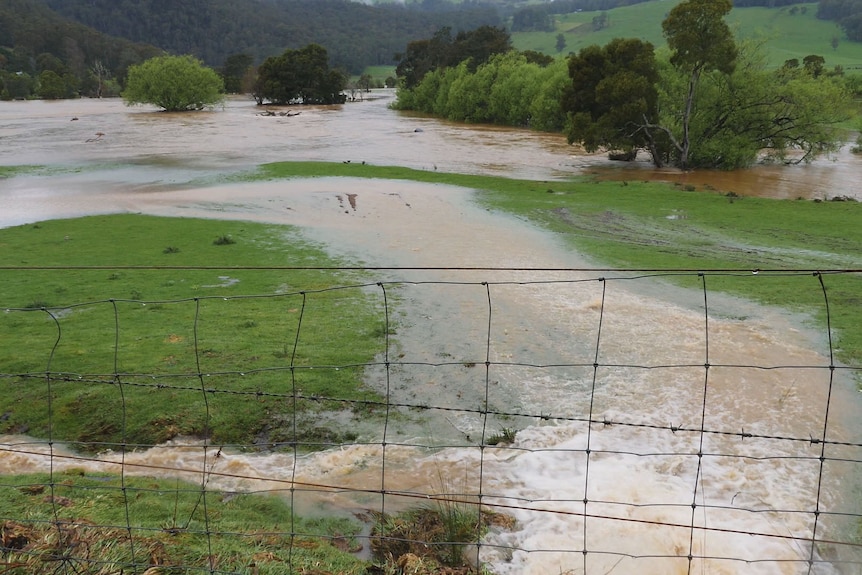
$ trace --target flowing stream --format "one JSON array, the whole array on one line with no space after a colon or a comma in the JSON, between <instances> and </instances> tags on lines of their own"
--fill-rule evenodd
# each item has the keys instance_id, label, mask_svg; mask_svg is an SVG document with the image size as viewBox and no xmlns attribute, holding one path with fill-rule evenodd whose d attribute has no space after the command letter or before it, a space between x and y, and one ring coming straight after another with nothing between
<instances>
[{"instance_id":1,"label":"flowing stream","mask_svg":"<svg viewBox=\"0 0 862 575\"><path fill-rule=\"evenodd\" d=\"M101 101L0 103L0 163L80 167L0 180L0 226L96 213L136 212L157 215L238 219L294 225L335 254L369 266L442 269L381 271L383 281L398 281L397 344L405 368L367 370L367 383L382 390L388 380L392 401L440 406L442 415L376 432L375 444L342 447L293 460L289 454L206 454L214 472L211 487L229 490L286 490L286 479L334 488L297 493L298 510L401 509L417 499L370 493L379 489L416 494L465 493L516 518L514 528L492 528L478 553L495 573L711 573L860 573L860 557L854 546L820 543L811 554L812 530L820 540L851 541L852 515L858 513L859 399L851 381L830 372L825 336L807 329L801 317L708 292L708 323L702 294L673 288L653 278L606 277L582 270L591 263L520 219L482 209L472 201L470 190L409 182L332 178L231 185L218 184L221 175L269 161L304 159L359 162L550 180L590 170L616 170L605 158L575 155L560 136L481 126L468 127L388 111L386 97L333 108L302 108L298 117L260 117L252 103L234 99L221 111L188 115L162 114ZM752 191L739 182L732 191L780 197L821 197L826 181L832 195L859 195L851 180L862 165L853 157L793 168L759 167L749 171ZM153 474L159 467L190 469L193 481L205 463L201 447L179 443L128 454L106 454L90 467L114 472L122 459L129 473ZM7 473L47 469L46 445L21 437L3 437L0 470ZM520 430L511 445L479 449L476 442L507 426ZM764 174L793 170L792 192L777 175L778 188L763 188ZM470 409L485 402L497 411L531 415L487 419ZM557 271L462 271L458 267L531 268ZM823 438L852 444L848 446L780 438ZM81 461L57 459L52 468L81 467Z\"/></svg>"}]
</instances>

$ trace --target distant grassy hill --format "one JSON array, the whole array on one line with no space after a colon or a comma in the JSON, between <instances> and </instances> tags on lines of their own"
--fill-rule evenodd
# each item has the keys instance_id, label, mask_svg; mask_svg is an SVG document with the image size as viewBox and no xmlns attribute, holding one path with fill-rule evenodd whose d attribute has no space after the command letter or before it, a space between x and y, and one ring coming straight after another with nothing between
<instances>
[{"instance_id":1,"label":"distant grassy hill","mask_svg":"<svg viewBox=\"0 0 862 575\"><path fill-rule=\"evenodd\" d=\"M740 38L763 37L767 39L767 54L770 65L779 66L789 59L796 58L800 60L811 53L825 57L827 67L839 66L862 73L862 43L851 42L834 22L816 19L817 3L813 2L792 7L772 8L733 8L727 20ZM632 37L648 40L658 47L665 45L660 26L668 11L681 0L656 0L635 5L608 10L609 27L593 32L592 20L599 12L581 12L556 17L556 30L552 32L525 32L512 34L513 44L518 50L534 50L555 55L556 34L563 33L567 43L563 54L574 52L593 44L603 45L618 37ZM837 49L832 47L833 37L838 37Z\"/></svg>"}]
</instances>

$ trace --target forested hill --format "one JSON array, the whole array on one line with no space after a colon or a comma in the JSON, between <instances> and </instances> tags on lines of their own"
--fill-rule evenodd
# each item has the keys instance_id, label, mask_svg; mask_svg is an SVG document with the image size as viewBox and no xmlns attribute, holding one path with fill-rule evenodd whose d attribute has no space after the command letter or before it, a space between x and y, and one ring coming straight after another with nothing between
<instances>
[{"instance_id":1,"label":"forested hill","mask_svg":"<svg viewBox=\"0 0 862 575\"><path fill-rule=\"evenodd\" d=\"M39 0L0 0L0 71L7 70L14 72L32 72L35 67L56 69L59 64L46 61L52 57L62 61L62 65L74 74L81 75L97 61L112 73L121 73L128 66L160 53L156 47L102 34L86 26L68 20L52 11ZM42 62L35 61L40 54Z\"/></svg>"},{"instance_id":2,"label":"forested hill","mask_svg":"<svg viewBox=\"0 0 862 575\"><path fill-rule=\"evenodd\" d=\"M267 56L283 53L286 48L299 48L311 43L321 44L329 52L332 65L357 74L365 65L392 65L394 53L403 51L408 42L431 35L443 25L456 30L470 30L483 25L502 25L500 17L493 7L470 2L456 5L445 2L425 2L412 9L396 3L371 6L345 0L38 0L62 16L107 34L153 45L175 54L193 54L212 66L221 66L230 54L249 53L257 63Z\"/></svg>"}]
</instances>

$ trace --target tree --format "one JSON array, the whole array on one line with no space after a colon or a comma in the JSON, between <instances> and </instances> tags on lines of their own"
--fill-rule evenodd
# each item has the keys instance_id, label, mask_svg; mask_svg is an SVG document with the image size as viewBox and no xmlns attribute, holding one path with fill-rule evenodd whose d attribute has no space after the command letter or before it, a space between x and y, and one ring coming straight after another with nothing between
<instances>
[{"instance_id":1,"label":"tree","mask_svg":"<svg viewBox=\"0 0 862 575\"><path fill-rule=\"evenodd\" d=\"M108 70L101 60L96 59L93 64L92 73L97 81L96 97L101 98L103 94L105 83L108 77Z\"/></svg>"},{"instance_id":2,"label":"tree","mask_svg":"<svg viewBox=\"0 0 862 575\"><path fill-rule=\"evenodd\" d=\"M298 103L303 104L331 104L342 103L347 99L342 93L347 86L347 76L340 71L329 68L327 50L316 44L310 44L304 48L296 50L287 50L280 56L267 58L258 69L258 77L253 94L259 105L267 101L274 104Z\"/></svg>"},{"instance_id":3,"label":"tree","mask_svg":"<svg viewBox=\"0 0 862 575\"><path fill-rule=\"evenodd\" d=\"M540 130L560 132L565 125L565 116L560 105L560 98L567 81L566 64L565 60L553 60L549 63L532 61L526 54L513 51L493 56L474 71L469 68L467 60L455 66L439 68L426 74L418 85L411 90L399 89L396 109L421 111L457 121L492 123L529 127Z\"/></svg>"},{"instance_id":4,"label":"tree","mask_svg":"<svg viewBox=\"0 0 862 575\"><path fill-rule=\"evenodd\" d=\"M0 98L7 100L20 100L32 97L36 84L33 78L28 74L24 72L16 72L14 73L4 73L2 76L2 92L0 92Z\"/></svg>"},{"instance_id":5,"label":"tree","mask_svg":"<svg viewBox=\"0 0 862 575\"><path fill-rule=\"evenodd\" d=\"M213 106L223 101L223 82L215 71L202 65L200 61L191 56L160 56L130 67L125 90L122 95L127 105L152 104L169 111L182 111L199 110Z\"/></svg>"},{"instance_id":6,"label":"tree","mask_svg":"<svg viewBox=\"0 0 862 575\"><path fill-rule=\"evenodd\" d=\"M823 73L825 65L825 58L819 55L811 54L813 55L808 55L803 58L803 69L808 73L814 77L818 77Z\"/></svg>"},{"instance_id":7,"label":"tree","mask_svg":"<svg viewBox=\"0 0 862 575\"><path fill-rule=\"evenodd\" d=\"M360 77L357 81L357 87L361 90L365 92L370 92L372 87L373 79L370 74L364 73Z\"/></svg>"},{"instance_id":8,"label":"tree","mask_svg":"<svg viewBox=\"0 0 862 575\"><path fill-rule=\"evenodd\" d=\"M688 76L688 89L682 114L682 134L680 139L673 139L679 155L679 166L684 169L688 167L688 160L691 146L690 125L694 109L697 86L702 74L714 70L727 74L732 73L737 55L737 48L731 32L723 18L732 10L732 0L684 0L670 11L668 16L662 23L663 32L671 52L670 63Z\"/></svg>"},{"instance_id":9,"label":"tree","mask_svg":"<svg viewBox=\"0 0 862 575\"><path fill-rule=\"evenodd\" d=\"M785 66L776 70L768 67L760 46L752 41L739 44L735 68L728 74L715 71L703 75L696 94L697 108L689 126L690 147L685 168L706 168L735 169L748 166L760 159L792 163L808 161L822 154L836 150L845 139L839 125L849 117L850 95L843 79L823 74L817 78L802 67ZM669 140L678 139L681 127L679 122L687 99L689 74L667 62L660 69L661 77L659 99L661 133L667 134ZM670 159L680 168L678 149L672 141L668 154L658 160Z\"/></svg>"},{"instance_id":10,"label":"tree","mask_svg":"<svg viewBox=\"0 0 862 575\"><path fill-rule=\"evenodd\" d=\"M232 94L238 94L243 92L243 81L248 71L252 66L254 61L252 55L242 53L232 55L227 57L221 70L221 75L223 79L225 87L225 92Z\"/></svg>"},{"instance_id":11,"label":"tree","mask_svg":"<svg viewBox=\"0 0 862 575\"><path fill-rule=\"evenodd\" d=\"M603 11L600 15L593 17L592 22L592 27L593 31L599 31L604 29L609 26L609 17L607 12Z\"/></svg>"},{"instance_id":12,"label":"tree","mask_svg":"<svg viewBox=\"0 0 862 575\"><path fill-rule=\"evenodd\" d=\"M511 28L512 32L525 32L534 31L545 32L554 30L554 22L553 18L548 12L547 5L531 5L518 10L513 14Z\"/></svg>"},{"instance_id":13,"label":"tree","mask_svg":"<svg viewBox=\"0 0 862 575\"><path fill-rule=\"evenodd\" d=\"M557 34L555 47L557 52L560 53L566 48L567 44L565 37L562 33Z\"/></svg>"},{"instance_id":14,"label":"tree","mask_svg":"<svg viewBox=\"0 0 862 575\"><path fill-rule=\"evenodd\" d=\"M72 75L68 73L61 75L52 70L43 70L38 77L38 96L44 99L63 99L76 97L76 78Z\"/></svg>"},{"instance_id":15,"label":"tree","mask_svg":"<svg viewBox=\"0 0 862 575\"><path fill-rule=\"evenodd\" d=\"M658 72L652 44L636 39L615 39L604 47L593 45L568 58L569 82L561 104L569 116L568 138L570 143L577 142L590 152L602 149L633 157L637 150L649 145L649 133L639 129L645 118L657 117L657 88Z\"/></svg>"},{"instance_id":16,"label":"tree","mask_svg":"<svg viewBox=\"0 0 862 575\"><path fill-rule=\"evenodd\" d=\"M412 89L420 83L426 74L440 68L453 67L467 60L470 71L474 71L496 54L506 53L512 49L511 38L505 30L491 26L483 26L468 32L459 32L455 38L451 38L451 29L447 27L439 29L431 39L410 42L405 53L395 55L399 62L396 68L396 75L403 80L404 89Z\"/></svg>"},{"instance_id":17,"label":"tree","mask_svg":"<svg viewBox=\"0 0 862 575\"><path fill-rule=\"evenodd\" d=\"M459 32L453 43L452 50L449 56L449 65L455 65L468 60L468 68L473 71L486 62L494 55L508 52L512 49L511 38L505 29L488 26L482 26L468 32Z\"/></svg>"}]
</instances>

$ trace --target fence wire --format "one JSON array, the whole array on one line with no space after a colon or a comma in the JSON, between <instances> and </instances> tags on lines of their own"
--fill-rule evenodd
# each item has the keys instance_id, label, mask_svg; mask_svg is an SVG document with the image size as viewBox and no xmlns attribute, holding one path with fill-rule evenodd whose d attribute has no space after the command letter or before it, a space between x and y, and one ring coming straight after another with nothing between
<instances>
[{"instance_id":1,"label":"fence wire","mask_svg":"<svg viewBox=\"0 0 862 575\"><path fill-rule=\"evenodd\" d=\"M862 435L857 387L862 368L847 350L862 271L676 270L553 270L466 268L328 268L315 271L359 274L360 281L294 286L295 268L169 268L230 273L177 299L113 298L59 304L4 302L0 331L0 494L0 573L420 573L421 549L435 548L464 572L523 573L861 573L859 489L862 485ZM810 293L811 306L797 313L757 306L724 294L764 289ZM424 521L414 510L430 508L449 518L472 516L468 532L439 534L403 526ZM254 273L277 274L282 287L271 292L247 293L231 277ZM326 545L363 560L362 567L321 565L319 552ZM102 272L109 268L43 268L42 273ZM175 541L195 550L178 558L165 550ZM257 519L228 520L237 509L258 510ZM113 268L158 275L169 269Z\"/></svg>"}]
</instances>

